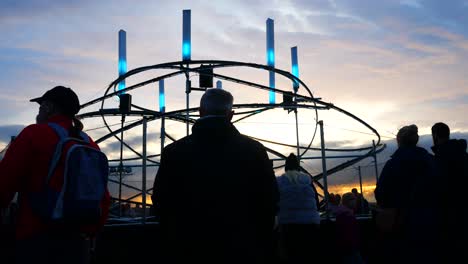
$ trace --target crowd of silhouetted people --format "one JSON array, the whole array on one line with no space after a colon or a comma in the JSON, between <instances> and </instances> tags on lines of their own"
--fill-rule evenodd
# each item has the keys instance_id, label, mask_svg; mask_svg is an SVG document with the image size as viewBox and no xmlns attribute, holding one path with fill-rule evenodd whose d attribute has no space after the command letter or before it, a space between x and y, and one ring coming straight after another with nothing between
<instances>
[{"instance_id":1,"label":"crowd of silhouetted people","mask_svg":"<svg viewBox=\"0 0 468 264\"><path fill-rule=\"evenodd\" d=\"M467 213L464 209L463 184L466 180L468 175L468 157L466 151L467 144L465 140L450 139L450 129L445 123L435 123L432 128L432 134L434 146L432 147L433 155L423 148L417 146L419 138L417 125L405 126L398 131L397 138L398 148L385 165L381 173L375 192L375 196L379 210L376 213L376 222L380 237L382 253L382 263L464 263L467 259Z\"/></svg>"},{"instance_id":2,"label":"crowd of silhouetted people","mask_svg":"<svg viewBox=\"0 0 468 264\"><path fill-rule=\"evenodd\" d=\"M369 203L355 188L343 194L324 194L328 199L328 205L320 201L313 177L301 167L299 158L293 154L286 156L283 174L276 177L265 148L262 144L238 132L231 121L233 96L223 89L207 89L200 101L200 117L193 126L191 134L165 147L161 154L160 165L155 179L152 197L156 218L159 223L160 256L153 257L160 263L333 263L357 264L366 263L462 263L467 260L467 213L465 209L464 184L468 176L468 159L465 140L450 139L450 129L445 123L436 123L432 128L434 156L418 145L418 129L414 124L401 128L396 137L398 148L383 168L375 190L377 208L370 208ZM83 127L75 117L79 109L78 99L71 89L60 86L48 91L42 97L31 100L40 104L37 124L25 128L8 150L0 165L0 204L4 208L8 206L17 191L20 195L19 205L13 208L18 216L2 214L2 221L16 221L16 263L30 263L35 260L39 263L89 263L89 241L95 238L107 217L110 198L106 187L95 202L101 211L94 221L84 225L42 218L33 207L34 199L49 171L49 160L59 139L47 124L54 122L73 133L82 131ZM58 178L53 187L60 190L64 178L63 165L54 175ZM363 232L360 215L367 221L374 236L369 240L369 233ZM128 203L119 210L127 216L135 216ZM31 169L20 166L30 162L35 165L34 174ZM62 204L51 209L52 216L57 218L56 211ZM369 244L373 246L373 256L369 257ZM91 141L91 147L99 148Z\"/></svg>"}]
</instances>

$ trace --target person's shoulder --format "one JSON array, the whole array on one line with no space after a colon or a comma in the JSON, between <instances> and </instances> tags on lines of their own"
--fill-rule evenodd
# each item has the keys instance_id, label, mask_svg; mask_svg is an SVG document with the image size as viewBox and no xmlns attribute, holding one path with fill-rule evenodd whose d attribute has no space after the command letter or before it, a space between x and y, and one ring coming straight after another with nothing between
<instances>
[{"instance_id":1,"label":"person's shoulder","mask_svg":"<svg viewBox=\"0 0 468 264\"><path fill-rule=\"evenodd\" d=\"M249 146L255 148L262 149L266 148L260 142L245 135L241 134L239 134L238 137L239 142L246 146Z\"/></svg>"},{"instance_id":2,"label":"person's shoulder","mask_svg":"<svg viewBox=\"0 0 468 264\"><path fill-rule=\"evenodd\" d=\"M177 151L186 147L191 141L192 136L186 136L169 144L164 147L164 151L167 153L174 152L172 151Z\"/></svg>"},{"instance_id":3,"label":"person's shoulder","mask_svg":"<svg viewBox=\"0 0 468 264\"><path fill-rule=\"evenodd\" d=\"M18 136L19 137L25 137L23 136L32 137L38 137L42 135L43 133L52 132L52 129L46 124L30 124L23 129Z\"/></svg>"}]
</instances>

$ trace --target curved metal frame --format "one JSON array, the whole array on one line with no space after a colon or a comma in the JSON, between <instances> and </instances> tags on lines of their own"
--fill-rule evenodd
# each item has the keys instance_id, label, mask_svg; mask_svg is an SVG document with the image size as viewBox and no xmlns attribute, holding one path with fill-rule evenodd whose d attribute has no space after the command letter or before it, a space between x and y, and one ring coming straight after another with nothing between
<instances>
[{"instance_id":1,"label":"curved metal frame","mask_svg":"<svg viewBox=\"0 0 468 264\"><path fill-rule=\"evenodd\" d=\"M122 140L118 134L142 124L145 117L148 122L161 118L165 118L186 123L194 123L196 114L188 115L195 112L199 108L188 108L163 113L135 105L131 106L137 109L123 114L126 116L141 116L141 119L124 126L116 130L112 130L106 120L106 116L117 116L124 115L117 109L105 109L105 101L122 93L129 92L155 82L184 74L189 81L189 73L200 73L201 67L215 69L219 68L242 67L258 69L273 72L300 84L299 90L304 89L307 95L274 88L274 93L288 95L295 99L292 105L278 104L237 104L232 107L238 109L256 109L237 113L235 115L247 115L232 122L237 122L272 109L287 107L296 111L298 108L315 110L315 128L310 143L306 146L299 145L299 140L296 146L284 143L258 138L253 138L260 141L283 146L294 147L303 151L298 155L301 157L310 150L322 150L311 147L316 135L318 126L318 110L335 110L355 120L370 130L377 138L376 146L379 148L374 151L373 146L362 148L338 149L325 149L329 151L354 152L361 151L369 151L362 155L358 155L352 159L326 171L328 175L350 166L383 150L386 146L380 143L381 139L378 131L361 119L347 111L331 103L324 102L314 97L311 91L303 81L286 71L259 64L233 61L213 60L192 60L188 61L178 61L159 64L137 68L129 71L109 84L103 96L90 101L81 105L82 109L101 102L100 110L81 114L79 118L101 117L109 133L95 141L101 143L111 137L116 138L123 145L133 152L138 157L133 159L141 159L142 155ZM121 90L116 91L118 84L125 79L143 72L160 69L174 70L174 72L162 75L133 85ZM213 73L213 77L247 86L270 91L270 87L257 83L235 78L229 76ZM284 159L284 155L267 147L268 152ZM322 174L313 176L319 187L323 187L317 181L322 178ZM159 165L158 161L152 160L148 156L147 161ZM175 140L169 134L165 133L170 139ZM187 93L187 106L188 104L189 93Z\"/></svg>"}]
</instances>

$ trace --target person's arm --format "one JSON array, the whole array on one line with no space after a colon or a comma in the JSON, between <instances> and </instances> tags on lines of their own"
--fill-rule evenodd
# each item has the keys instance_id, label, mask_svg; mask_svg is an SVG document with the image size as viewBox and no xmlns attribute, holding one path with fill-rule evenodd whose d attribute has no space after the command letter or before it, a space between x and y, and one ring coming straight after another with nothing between
<instances>
[{"instance_id":1,"label":"person's arm","mask_svg":"<svg viewBox=\"0 0 468 264\"><path fill-rule=\"evenodd\" d=\"M160 164L154 181L153 188L153 193L151 196L153 207L153 209L155 216L160 217L162 211L164 206L165 192L167 187L165 186L166 176L166 170L168 160L167 155L167 148L164 148L161 155Z\"/></svg>"},{"instance_id":2,"label":"person's arm","mask_svg":"<svg viewBox=\"0 0 468 264\"><path fill-rule=\"evenodd\" d=\"M271 221L271 230L274 226L274 218L277 214L278 210L279 196L279 192L276 177L274 173L272 161L270 161L267 153L264 147L260 144L261 148L259 149L258 154L259 161L262 165L261 169L262 171L262 178L263 194L262 196L264 200L263 203L264 208L266 209L265 214L267 214Z\"/></svg>"},{"instance_id":3,"label":"person's arm","mask_svg":"<svg viewBox=\"0 0 468 264\"><path fill-rule=\"evenodd\" d=\"M32 161L31 140L32 132L31 125L22 131L11 144L7 150L4 157L0 162L0 208L7 208L14 196L16 192L20 191L20 187L22 182L28 174L31 167L29 163Z\"/></svg>"},{"instance_id":4,"label":"person's arm","mask_svg":"<svg viewBox=\"0 0 468 264\"><path fill-rule=\"evenodd\" d=\"M391 177L392 164L392 160L389 160L385 165L380 175L376 188L374 192L376 201L378 206L384 206L387 201L386 200L387 192L386 188L388 188L388 178Z\"/></svg>"}]
</instances>

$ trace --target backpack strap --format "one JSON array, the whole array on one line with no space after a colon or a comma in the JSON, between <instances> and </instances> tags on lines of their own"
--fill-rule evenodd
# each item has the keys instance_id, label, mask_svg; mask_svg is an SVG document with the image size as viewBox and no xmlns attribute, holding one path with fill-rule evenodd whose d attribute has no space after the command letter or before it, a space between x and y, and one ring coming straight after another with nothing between
<instances>
[{"instance_id":1,"label":"backpack strap","mask_svg":"<svg viewBox=\"0 0 468 264\"><path fill-rule=\"evenodd\" d=\"M46 183L48 183L60 159L62 152L63 146L65 143L69 138L69 134L67 130L61 126L55 123L48 123L48 126L52 128L56 133L59 137L59 141L56 146L55 151L50 162L48 174L46 179Z\"/></svg>"},{"instance_id":2,"label":"backpack strap","mask_svg":"<svg viewBox=\"0 0 468 264\"><path fill-rule=\"evenodd\" d=\"M71 138L68 131L64 128L56 123L49 122L48 125L50 127L54 130L59 137L59 142L58 142L54 153L51 160L49 167L48 175L46 179L46 183L48 183L60 159L62 155L63 148L66 143L71 140L87 145L91 142L90 138L85 132L81 131L80 130L80 135L81 139L79 138Z\"/></svg>"}]
</instances>

